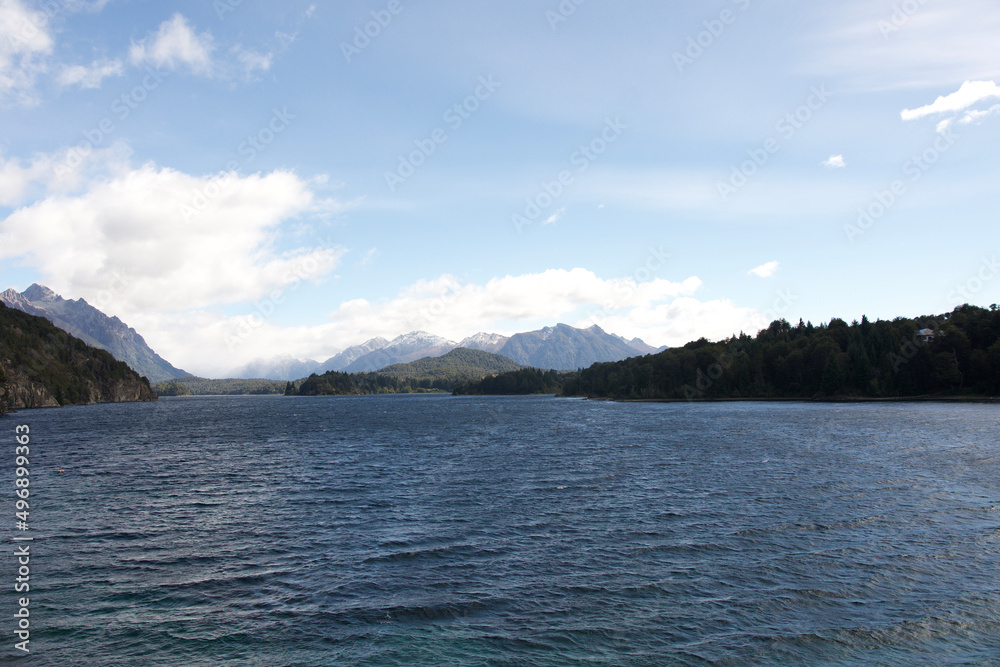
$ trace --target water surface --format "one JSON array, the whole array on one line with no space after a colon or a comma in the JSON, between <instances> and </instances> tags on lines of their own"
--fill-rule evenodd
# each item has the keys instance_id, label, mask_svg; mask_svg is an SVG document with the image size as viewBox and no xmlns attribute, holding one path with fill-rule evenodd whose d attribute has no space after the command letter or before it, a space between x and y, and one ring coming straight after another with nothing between
<instances>
[{"instance_id":1,"label":"water surface","mask_svg":"<svg viewBox=\"0 0 1000 667\"><path fill-rule=\"evenodd\" d=\"M621 404L547 398L390 396L330 399L269 397L163 399L157 404L126 404L21 412L0 421L12 444L15 423L32 426L32 653L25 665L711 665L1000 664L1000 451L997 406L917 404L816 405L787 403ZM11 620L17 596L11 591L0 599L2 616ZM9 639L0 656L16 655Z\"/></svg>"}]
</instances>

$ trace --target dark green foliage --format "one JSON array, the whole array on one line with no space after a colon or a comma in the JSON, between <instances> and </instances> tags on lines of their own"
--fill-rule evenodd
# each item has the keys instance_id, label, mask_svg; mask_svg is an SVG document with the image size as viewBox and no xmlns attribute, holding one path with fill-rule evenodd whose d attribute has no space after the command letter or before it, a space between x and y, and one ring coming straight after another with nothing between
<instances>
[{"instance_id":1,"label":"dark green foliage","mask_svg":"<svg viewBox=\"0 0 1000 667\"><path fill-rule=\"evenodd\" d=\"M437 380L410 378L396 378L378 373L347 373L332 371L321 375L314 374L302 382L293 395L304 396L331 396L411 393L423 393L435 391L450 391L452 384L445 380Z\"/></svg>"},{"instance_id":2,"label":"dark green foliage","mask_svg":"<svg viewBox=\"0 0 1000 667\"><path fill-rule=\"evenodd\" d=\"M159 383L153 386L154 391L161 397L189 396L193 394L187 387L175 381L170 381L168 382Z\"/></svg>"},{"instance_id":3,"label":"dark green foliage","mask_svg":"<svg viewBox=\"0 0 1000 667\"><path fill-rule=\"evenodd\" d=\"M965 305L946 315L872 322L865 318L850 325L836 318L825 326L777 321L754 337L742 335L714 344L703 339L659 354L595 365L566 380L563 395L631 399L816 398L853 397L876 398L963 395L994 396L1000 394L1000 311L994 306L991 310ZM916 333L925 328L936 332L932 340L924 341Z\"/></svg>"},{"instance_id":4,"label":"dark green foliage","mask_svg":"<svg viewBox=\"0 0 1000 667\"><path fill-rule=\"evenodd\" d=\"M200 396L223 395L272 395L285 393L285 382L260 379L225 379L217 380L188 376L174 379L168 382L156 384L154 388L160 396L178 396L191 395ZM178 387L181 393L171 393L174 387Z\"/></svg>"},{"instance_id":5,"label":"dark green foliage","mask_svg":"<svg viewBox=\"0 0 1000 667\"><path fill-rule=\"evenodd\" d=\"M456 386L453 392L456 395L514 395L557 394L562 390L563 384L567 377L576 376L576 372L562 373L552 370L542 370L534 368L526 368L506 373L487 377L477 382L467 383Z\"/></svg>"},{"instance_id":6,"label":"dark green foliage","mask_svg":"<svg viewBox=\"0 0 1000 667\"><path fill-rule=\"evenodd\" d=\"M9 409L13 393L11 384L15 382L38 386L51 394L60 405L71 405L110 400L126 385L131 385L142 400L155 400L156 396L152 391L146 378L141 378L126 364L117 360L108 352L94 348L56 327L44 318L27 314L0 304L0 407Z\"/></svg>"}]
</instances>

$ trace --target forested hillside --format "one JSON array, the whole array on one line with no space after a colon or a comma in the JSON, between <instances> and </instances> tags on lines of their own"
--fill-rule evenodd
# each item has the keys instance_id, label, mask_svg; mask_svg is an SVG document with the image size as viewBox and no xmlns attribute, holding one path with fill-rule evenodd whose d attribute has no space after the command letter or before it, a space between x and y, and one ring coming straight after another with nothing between
<instances>
[{"instance_id":1,"label":"forested hillside","mask_svg":"<svg viewBox=\"0 0 1000 667\"><path fill-rule=\"evenodd\" d=\"M156 384L153 388L159 396L185 396L189 395L200 396L223 395L265 395L284 394L286 386L286 382L274 380L254 379L208 379L191 376L185 376L161 383Z\"/></svg>"},{"instance_id":2,"label":"forested hillside","mask_svg":"<svg viewBox=\"0 0 1000 667\"><path fill-rule=\"evenodd\" d=\"M117 360L108 352L94 348L54 326L45 318L27 314L0 304L0 413L12 409L62 406L94 403L157 400L146 378L142 378L125 363Z\"/></svg>"},{"instance_id":3,"label":"forested hillside","mask_svg":"<svg viewBox=\"0 0 1000 667\"><path fill-rule=\"evenodd\" d=\"M402 379L376 373L348 373L332 371L319 375L313 374L296 387L296 383L287 382L286 395L305 396L332 396L413 393L450 390L451 386L444 381L419 380L415 378Z\"/></svg>"},{"instance_id":4,"label":"forested hillside","mask_svg":"<svg viewBox=\"0 0 1000 667\"><path fill-rule=\"evenodd\" d=\"M483 351L463 348L457 348L440 357L430 357L404 364L389 366L380 370L379 374L401 379L414 378L420 380L440 381L441 387L452 386L459 382L477 380L489 375L519 370L521 365L504 356Z\"/></svg>"},{"instance_id":5,"label":"forested hillside","mask_svg":"<svg viewBox=\"0 0 1000 667\"><path fill-rule=\"evenodd\" d=\"M576 375L575 372L568 373L551 370L544 371L536 368L526 368L519 370L485 378L479 381L460 384L452 391L456 395L521 395L544 394L558 394L562 389L565 378Z\"/></svg>"},{"instance_id":6,"label":"forested hillside","mask_svg":"<svg viewBox=\"0 0 1000 667\"><path fill-rule=\"evenodd\" d=\"M796 326L779 320L754 337L743 334L715 344L703 339L656 355L591 366L566 382L563 395L631 399L906 397L929 395L1000 395L1000 313L995 305L989 310L967 305L945 315L871 322L866 318L852 324L836 318L826 325L814 326L800 321Z\"/></svg>"}]
</instances>

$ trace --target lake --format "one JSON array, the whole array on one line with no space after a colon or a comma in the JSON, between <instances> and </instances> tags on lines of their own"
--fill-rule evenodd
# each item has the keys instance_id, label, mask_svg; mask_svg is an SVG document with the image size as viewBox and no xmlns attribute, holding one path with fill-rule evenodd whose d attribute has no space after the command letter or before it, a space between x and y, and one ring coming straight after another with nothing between
<instances>
[{"instance_id":1,"label":"lake","mask_svg":"<svg viewBox=\"0 0 1000 667\"><path fill-rule=\"evenodd\" d=\"M615 403L533 397L388 396L337 398L219 397L27 411L2 418L8 483L14 480L14 426L31 426L30 531L15 532L13 485L4 495L11 535L31 535L31 653L24 665L884 665L1000 663L1000 409L993 405L745 403L685 404ZM5 659L14 656L15 562L8 555L6 594L0 596Z\"/></svg>"}]
</instances>

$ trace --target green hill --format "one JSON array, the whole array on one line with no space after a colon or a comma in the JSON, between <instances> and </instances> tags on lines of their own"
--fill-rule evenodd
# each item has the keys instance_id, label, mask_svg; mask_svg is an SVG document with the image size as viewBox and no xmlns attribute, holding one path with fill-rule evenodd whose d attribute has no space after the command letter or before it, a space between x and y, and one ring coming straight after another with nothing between
<instances>
[{"instance_id":1,"label":"green hill","mask_svg":"<svg viewBox=\"0 0 1000 667\"><path fill-rule=\"evenodd\" d=\"M440 357L429 357L408 363L389 366L377 372L380 374L399 379L413 378L422 380L427 379L433 382L441 380L452 384L462 382L478 380L484 377L517 370L524 367L510 359L498 354L464 348L457 348Z\"/></svg>"},{"instance_id":2,"label":"green hill","mask_svg":"<svg viewBox=\"0 0 1000 667\"><path fill-rule=\"evenodd\" d=\"M389 366L376 373L348 373L332 371L321 375L314 374L303 381L289 384L285 395L316 396L357 395L430 392L450 392L458 384L522 368L513 361L496 354L462 348L458 348L440 357L431 357L408 363Z\"/></svg>"},{"instance_id":3,"label":"green hill","mask_svg":"<svg viewBox=\"0 0 1000 667\"><path fill-rule=\"evenodd\" d=\"M0 304L0 413L13 409L21 409L112 402L151 401L157 398L146 378L142 378L126 364L117 360L108 352L94 348L53 325L45 318L27 314Z\"/></svg>"}]
</instances>

